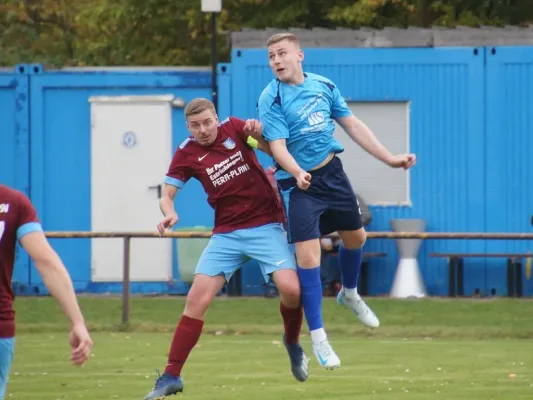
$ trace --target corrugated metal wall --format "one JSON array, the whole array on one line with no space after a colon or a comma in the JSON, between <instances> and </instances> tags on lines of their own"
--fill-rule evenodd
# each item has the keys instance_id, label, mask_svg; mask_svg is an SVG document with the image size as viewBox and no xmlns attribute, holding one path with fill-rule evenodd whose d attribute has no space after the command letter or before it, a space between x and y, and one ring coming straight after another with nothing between
<instances>
[{"instance_id":1,"label":"corrugated metal wall","mask_svg":"<svg viewBox=\"0 0 533 400\"><path fill-rule=\"evenodd\" d=\"M15 188L29 195L29 111L29 102L28 89L29 79L26 73L26 67L21 65L9 70L0 70L0 182ZM13 280L16 284L25 283L29 280L30 272L29 258L26 253L18 252L17 257L17 267L14 272Z\"/></svg>"},{"instance_id":2,"label":"corrugated metal wall","mask_svg":"<svg viewBox=\"0 0 533 400\"><path fill-rule=\"evenodd\" d=\"M498 47L487 49L486 82L485 146L486 150L485 171L486 192L485 199L485 226L488 231L508 232L512 231L529 232L533 231L533 165L532 161L533 147L533 47ZM532 242L516 241L499 241L486 244L487 251L496 252L526 252L533 251ZM487 283L505 281L505 274L499 268L487 268ZM528 275L524 276L525 292L533 294L532 278ZM494 267L495 261L488 264Z\"/></svg>"},{"instance_id":3,"label":"corrugated metal wall","mask_svg":"<svg viewBox=\"0 0 533 400\"><path fill-rule=\"evenodd\" d=\"M398 218L423 218L429 231L512 231L531 232L533 166L529 161L533 143L533 94L533 47L374 49L311 49L306 51L305 67L307 71L323 74L335 81L347 99L353 101L410 101L410 146L419 160L410 177L412 207L372 207L373 219L370 230L390 230L390 220ZM0 137L0 180L30 194L42 216L46 230L90 230L88 137L91 130L87 99L94 94L149 94L174 93L187 101L197 96L210 96L210 72L103 70L43 71L40 66L18 66L11 71L0 71ZM231 63L218 65L219 117L224 118L231 114L243 118L256 117L256 103L260 93L271 77L265 49L233 49ZM489 241L435 240L422 243L419 259L429 294L444 295L448 289L446 260L427 257L432 252L530 251L533 243L524 241ZM483 295L495 289L497 294L506 294L505 260L475 259L466 262L465 294L472 294L477 287ZM75 239L54 243L70 268L79 289L120 291L120 285L90 286L90 252L87 240ZM388 258L370 264L370 294L388 294L399 257L393 240L369 240L366 251L387 251ZM205 202L205 194L199 185L191 185L178 200L177 205L182 212L181 227L210 224L213 212ZM260 272L255 267L243 271L245 293L262 293ZM41 284L40 279L30 271L27 257L20 257L17 264L16 279L26 284ZM133 291L165 292L169 289L166 282L159 286L133 286ZM181 124L174 133L174 146L178 145L186 135ZM533 281L524 275L524 294L533 295ZM259 155L263 166L271 165L271 158ZM79 165L77 169L63 168L73 164Z\"/></svg>"},{"instance_id":4,"label":"corrugated metal wall","mask_svg":"<svg viewBox=\"0 0 533 400\"><path fill-rule=\"evenodd\" d=\"M305 51L304 67L307 71L325 75L336 83L348 101L411 101L410 148L417 154L418 164L413 170L410 177L412 207L371 207L374 219L368 230L389 230L391 218L421 218L427 221L427 231L531 231L530 222L532 189L530 183L533 170L527 162L531 148L532 125L529 118L533 109L531 90L533 86L531 64L533 60L531 48L498 48L493 55L492 48L466 48L378 49L310 49ZM255 105L262 89L272 78L265 49L234 49L232 53L231 113L243 117L256 117ZM524 242L493 242L454 240L433 240L422 243L419 260L428 290L431 294L444 295L448 291L447 260L429 258L430 252L480 252L497 250L528 250L532 244ZM475 260L466 260L465 294L472 294L476 288L483 294L495 289L497 294L506 294L504 260ZM395 244L392 240L370 240L365 248L369 251L385 251L390 255L386 260L373 262L370 274L370 289L373 294L389 293L398 259ZM531 282L525 279L525 290L530 292ZM262 161L266 165L271 162L266 156Z\"/></svg>"},{"instance_id":5,"label":"corrugated metal wall","mask_svg":"<svg viewBox=\"0 0 533 400\"><path fill-rule=\"evenodd\" d=\"M70 69L46 71L39 65L25 65L0 75L0 118L2 131L0 149L0 182L6 183L26 192L34 203L46 231L91 230L90 164L91 160L90 147L91 128L89 97L96 95L116 96L121 95L172 94L187 102L196 97L209 97L211 93L211 72L207 69L116 69ZM121 284L91 283L91 260L90 241L85 239L52 239L51 243L67 265L77 290L99 292L121 292ZM211 225L213 211L205 201L205 194L199 185L192 184L177 201L183 217L180 222L185 226ZM31 267L27 257L19 257L15 269L15 279L24 285L44 291L42 281L36 270ZM151 293L183 293L188 287L180 282L160 282L152 283L134 282L132 286L132 292ZM173 109L173 150L189 135L184 126L183 109ZM179 279L177 260L175 256L172 279ZM161 171L163 178L166 171Z\"/></svg>"}]
</instances>

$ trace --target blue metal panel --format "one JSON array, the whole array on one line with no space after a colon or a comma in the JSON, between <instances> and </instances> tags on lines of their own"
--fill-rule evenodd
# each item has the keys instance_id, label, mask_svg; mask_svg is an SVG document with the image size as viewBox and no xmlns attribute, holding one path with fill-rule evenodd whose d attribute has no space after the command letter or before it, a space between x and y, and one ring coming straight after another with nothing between
<instances>
[{"instance_id":1,"label":"blue metal panel","mask_svg":"<svg viewBox=\"0 0 533 400\"><path fill-rule=\"evenodd\" d=\"M0 119L2 122L0 126L0 136L2 139L2 144L0 147L0 182L9 186L19 189L24 189L17 180L17 144L20 134L17 125L17 90L22 81L27 80L25 76L17 76L12 73L0 73Z\"/></svg>"},{"instance_id":2,"label":"blue metal panel","mask_svg":"<svg viewBox=\"0 0 533 400\"><path fill-rule=\"evenodd\" d=\"M19 190L29 196L29 107L28 76L25 74L26 70L24 65L19 65L12 71L0 72L0 179L1 183ZM18 283L26 286L29 282L29 273L30 263L29 256L18 247L16 254L16 259L13 276L15 287L19 287Z\"/></svg>"},{"instance_id":3,"label":"blue metal panel","mask_svg":"<svg viewBox=\"0 0 533 400\"><path fill-rule=\"evenodd\" d=\"M531 220L533 213L533 169L531 160L533 148L533 122L531 118L533 111L533 47L496 47L487 49L486 84L486 178L486 212L487 230L495 232L532 232ZM494 260L489 263L487 283L487 291L493 288L501 295L507 293L505 267L505 260ZM529 241L494 241L487 245L487 249L492 252L533 252L533 243ZM533 295L533 281L524 276L524 292L528 295Z\"/></svg>"},{"instance_id":4,"label":"blue metal panel","mask_svg":"<svg viewBox=\"0 0 533 400\"><path fill-rule=\"evenodd\" d=\"M418 155L418 164L410 176L412 207L371 207L373 221L368 230L390 230L389 221L396 218L424 218L430 231L532 231L530 226L533 170L528 164L533 124L529 118L532 110L533 48L495 47L486 49L460 48L418 49L311 49L306 51L305 69L332 78L348 101L410 101L410 149ZM93 95L156 94L172 93L188 101L195 97L211 97L211 72L105 70L99 72L79 70L43 72L41 65L21 65L12 73L0 74L0 113L3 144L0 148L0 180L30 194L47 230L90 230L90 127L88 98ZM243 118L256 117L256 102L264 86L272 79L265 49L234 49L231 64L218 65L219 115L221 119L233 115ZM495 252L528 252L533 244L522 241L439 241L423 242L419 259L429 294L444 295L448 289L446 260L430 259L427 254L434 251ZM119 292L121 284L90 284L90 242L84 238L52 241L69 268L77 289L98 292ZM506 294L504 260L481 260L466 261L465 293L469 296L476 288L484 295L495 289L497 294ZM192 180L176 201L181 227L213 226L213 212L200 185ZM370 294L389 294L398 259L396 247L392 240L369 240L365 250L388 252L387 260L371 261ZM248 294L263 294L261 276L255 262L245 266L243 290ZM187 285L162 283L132 284L132 292L185 293ZM182 109L173 109L173 145L175 149L188 135ZM15 279L29 284L29 264L25 254L17 262ZM533 295L533 281L524 276L524 294ZM265 167L272 163L271 158L260 154L259 159ZM35 273L30 282L43 288L40 279ZM29 130L31 134L31 164L29 153ZM173 279L179 278L175 261Z\"/></svg>"},{"instance_id":5,"label":"blue metal panel","mask_svg":"<svg viewBox=\"0 0 533 400\"><path fill-rule=\"evenodd\" d=\"M31 76L31 175L32 199L42 217L45 230L90 230L90 116L89 97L97 95L114 95L173 94L189 101L196 97L210 97L210 73L205 72L173 71L142 72L130 71L76 71L42 72L35 66L37 75ZM90 241L86 239L55 239L52 243L67 265L77 288L84 289L90 280ZM204 203L198 204L199 190L188 188L176 203L182 213L181 224L210 224L211 220L204 216ZM174 110L173 133L174 149L187 136L183 110ZM32 284L41 284L40 276L32 273ZM120 284L105 287L112 291L120 290ZM145 286L137 285L131 289L141 288ZM177 275L177 264L173 271Z\"/></svg>"},{"instance_id":6,"label":"blue metal panel","mask_svg":"<svg viewBox=\"0 0 533 400\"><path fill-rule=\"evenodd\" d=\"M16 177L17 169L15 165L17 160L15 156L17 145L16 146L18 134L16 124L16 90L20 83L20 78L24 79L25 77L18 77L11 73L0 73L0 121L2 121L0 128L0 136L2 139L2 144L0 147L0 182L9 186L14 187L18 186Z\"/></svg>"},{"instance_id":7,"label":"blue metal panel","mask_svg":"<svg viewBox=\"0 0 533 400\"><path fill-rule=\"evenodd\" d=\"M428 231L483 231L485 227L484 195L485 191L483 170L477 166L484 164L484 147L483 115L484 49L456 48L421 49L310 49L305 51L304 67L306 71L325 75L336 83L347 100L356 101L410 101L411 111L410 149L418 155L418 165L412 170L410 179L412 207L371 207L374 218L369 230L390 230L389 221L395 218L422 218L427 221ZM235 49L232 53L232 111L236 116L251 117L256 115L256 102L263 88L273 77L268 66L266 49ZM430 294L444 295L448 289L446 261L428 258L427 253L435 251L485 251L484 242L455 240L451 241L426 241L422 246L419 259L423 275ZM386 261L373 263L370 273L370 290L372 294L389 293L398 259L395 244L389 240L370 240L365 248L369 251L385 251L390 254ZM483 264L470 275L478 282L485 279L485 270ZM468 280L465 293L471 293L474 289Z\"/></svg>"},{"instance_id":8,"label":"blue metal panel","mask_svg":"<svg viewBox=\"0 0 533 400\"><path fill-rule=\"evenodd\" d=\"M217 77L218 99L218 107L217 111L220 121L232 115L231 104L232 93L231 91L232 73L231 64L227 63L222 63L217 66Z\"/></svg>"},{"instance_id":9,"label":"blue metal panel","mask_svg":"<svg viewBox=\"0 0 533 400\"><path fill-rule=\"evenodd\" d=\"M29 195L29 159L28 100L28 76L14 72L12 73L0 73L0 119L2 123L0 127L0 135L2 138L2 144L0 147L0 182L12 187Z\"/></svg>"}]
</instances>

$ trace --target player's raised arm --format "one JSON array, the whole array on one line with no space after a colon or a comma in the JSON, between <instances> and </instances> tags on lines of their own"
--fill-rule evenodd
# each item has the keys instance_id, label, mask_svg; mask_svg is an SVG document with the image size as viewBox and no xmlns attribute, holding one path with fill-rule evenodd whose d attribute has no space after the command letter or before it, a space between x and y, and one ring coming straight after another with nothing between
<instances>
[{"instance_id":1,"label":"player's raised arm","mask_svg":"<svg viewBox=\"0 0 533 400\"><path fill-rule=\"evenodd\" d=\"M250 147L255 148L271 156L272 154L270 147L268 143L264 138L262 132L262 123L258 120L252 119L248 119L245 124L243 131L247 136L247 143Z\"/></svg>"},{"instance_id":2,"label":"player's raised arm","mask_svg":"<svg viewBox=\"0 0 533 400\"><path fill-rule=\"evenodd\" d=\"M229 119L231 123L244 142L250 147L261 151L271 156L273 155L270 150L269 145L262 135L262 125L260 121L255 119L249 119L245 121L241 119L233 117L230 117Z\"/></svg>"},{"instance_id":3,"label":"player's raised arm","mask_svg":"<svg viewBox=\"0 0 533 400\"><path fill-rule=\"evenodd\" d=\"M402 168L407 169L413 166L416 162L416 158L414 154L408 154L392 155L379 141L368 126L356 117L354 115L338 118L337 121L343 128L348 135L361 147L370 154L379 160L393 168Z\"/></svg>"},{"instance_id":4,"label":"player's raised arm","mask_svg":"<svg viewBox=\"0 0 533 400\"><path fill-rule=\"evenodd\" d=\"M71 323L72 329L70 341L71 341L72 351L71 357L74 364L80 365L88 360L92 346L92 341L86 328L84 319L78 304L70 276L58 255L50 245L43 232L39 231L33 231L23 235L20 239L21 244L34 262L37 269L42 278L45 285L52 295L58 302L62 310Z\"/></svg>"},{"instance_id":5,"label":"player's raised arm","mask_svg":"<svg viewBox=\"0 0 533 400\"><path fill-rule=\"evenodd\" d=\"M378 140L370 129L361 121L355 117L347 105L345 100L341 94L338 87L334 86L332 97L331 116L338 122L349 136L360 146L366 151L381 161L389 165L393 157L393 156Z\"/></svg>"},{"instance_id":6,"label":"player's raised arm","mask_svg":"<svg viewBox=\"0 0 533 400\"><path fill-rule=\"evenodd\" d=\"M345 131L357 144L374 157L386 164L392 167L401 167L408 168L415 164L415 155L409 154L394 156L381 144L370 128L359 119L352 114L338 88L336 86L333 91L332 111L331 115L342 127Z\"/></svg>"},{"instance_id":7,"label":"player's raised arm","mask_svg":"<svg viewBox=\"0 0 533 400\"><path fill-rule=\"evenodd\" d=\"M353 115L341 117L336 119L348 135L360 146L367 152L386 164L390 164L394 156L382 145L367 125Z\"/></svg>"}]
</instances>

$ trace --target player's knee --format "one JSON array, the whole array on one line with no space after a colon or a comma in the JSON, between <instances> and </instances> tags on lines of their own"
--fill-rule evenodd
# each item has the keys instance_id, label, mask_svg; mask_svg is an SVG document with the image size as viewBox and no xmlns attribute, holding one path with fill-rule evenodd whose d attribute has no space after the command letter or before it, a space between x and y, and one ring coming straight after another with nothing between
<instances>
[{"instance_id":1,"label":"player's knee","mask_svg":"<svg viewBox=\"0 0 533 400\"><path fill-rule=\"evenodd\" d=\"M301 299L301 292L299 283L297 279L289 282L285 282L278 287L278 289L282 303L286 306L292 308L299 306Z\"/></svg>"},{"instance_id":2,"label":"player's knee","mask_svg":"<svg viewBox=\"0 0 533 400\"><path fill-rule=\"evenodd\" d=\"M315 239L310 241L300 242L295 244L296 255L298 266L305 268L312 268L320 265L321 261L321 248L319 239Z\"/></svg>"},{"instance_id":3,"label":"player's knee","mask_svg":"<svg viewBox=\"0 0 533 400\"><path fill-rule=\"evenodd\" d=\"M366 230L364 228L358 229L360 230L355 231L354 246L355 244L356 248L360 248L363 247L366 242L367 236Z\"/></svg>"},{"instance_id":4,"label":"player's knee","mask_svg":"<svg viewBox=\"0 0 533 400\"><path fill-rule=\"evenodd\" d=\"M191 318L199 318L203 317L216 293L219 291L223 284L223 279L218 277L215 278L202 275L196 276L192 286L187 296L186 301L185 309L184 313Z\"/></svg>"},{"instance_id":5,"label":"player's knee","mask_svg":"<svg viewBox=\"0 0 533 400\"><path fill-rule=\"evenodd\" d=\"M192 318L199 319L203 317L209 306L211 301L211 297L205 294L197 293L189 293L186 300L185 309L184 314Z\"/></svg>"},{"instance_id":6,"label":"player's knee","mask_svg":"<svg viewBox=\"0 0 533 400\"><path fill-rule=\"evenodd\" d=\"M354 231L339 231L339 236L340 234L343 244L343 246L348 249L359 249L363 247L366 241L367 236L366 231L363 227L359 229Z\"/></svg>"},{"instance_id":7,"label":"player's knee","mask_svg":"<svg viewBox=\"0 0 533 400\"><path fill-rule=\"evenodd\" d=\"M287 281L283 281L279 284L277 285L278 287L278 291L288 297L290 297L299 298L301 293L300 286L298 279L296 274L294 274L294 279L289 280Z\"/></svg>"},{"instance_id":8,"label":"player's knee","mask_svg":"<svg viewBox=\"0 0 533 400\"><path fill-rule=\"evenodd\" d=\"M301 292L300 285L296 271L294 270L285 269L276 271L273 275L273 279L276 285L278 291L280 295L280 298L283 304L289 307L296 307L300 304Z\"/></svg>"}]
</instances>

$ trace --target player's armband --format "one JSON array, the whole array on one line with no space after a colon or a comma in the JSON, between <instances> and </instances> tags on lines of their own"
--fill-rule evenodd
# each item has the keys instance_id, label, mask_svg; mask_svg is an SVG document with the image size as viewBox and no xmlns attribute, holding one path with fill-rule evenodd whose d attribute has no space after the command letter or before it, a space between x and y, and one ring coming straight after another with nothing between
<instances>
[{"instance_id":1,"label":"player's armband","mask_svg":"<svg viewBox=\"0 0 533 400\"><path fill-rule=\"evenodd\" d=\"M258 147L258 141L254 138L252 136L248 136L246 143L251 147L257 149Z\"/></svg>"}]
</instances>

